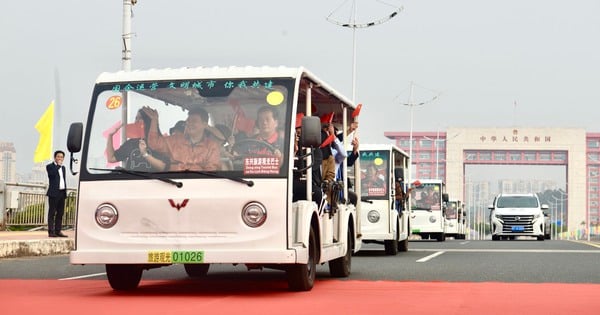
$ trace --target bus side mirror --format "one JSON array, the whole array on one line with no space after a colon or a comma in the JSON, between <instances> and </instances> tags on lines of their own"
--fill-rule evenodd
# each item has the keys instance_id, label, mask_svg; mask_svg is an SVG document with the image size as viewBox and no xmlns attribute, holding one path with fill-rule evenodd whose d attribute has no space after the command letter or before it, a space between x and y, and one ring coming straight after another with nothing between
<instances>
[{"instance_id":1,"label":"bus side mirror","mask_svg":"<svg viewBox=\"0 0 600 315\"><path fill-rule=\"evenodd\" d=\"M306 116L302 118L302 130L300 139L300 143L302 147L310 147L315 148L319 147L322 141L321 136L321 125L320 118L316 116Z\"/></svg>"},{"instance_id":2,"label":"bus side mirror","mask_svg":"<svg viewBox=\"0 0 600 315\"><path fill-rule=\"evenodd\" d=\"M80 152L81 148L83 131L83 124L79 122L77 123L72 123L68 131L67 146L69 152L74 153Z\"/></svg>"},{"instance_id":3,"label":"bus side mirror","mask_svg":"<svg viewBox=\"0 0 600 315\"><path fill-rule=\"evenodd\" d=\"M72 123L70 127L68 132L67 145L68 150L70 153L70 168L72 175L77 175L79 172L74 170L75 164L77 164L78 160L74 158L73 154L81 151L82 138L83 132L83 124L79 122L80 123Z\"/></svg>"},{"instance_id":4,"label":"bus side mirror","mask_svg":"<svg viewBox=\"0 0 600 315\"><path fill-rule=\"evenodd\" d=\"M445 194L442 194L442 199L444 202L448 202L449 200L449 195L447 193L443 193Z\"/></svg>"}]
</instances>

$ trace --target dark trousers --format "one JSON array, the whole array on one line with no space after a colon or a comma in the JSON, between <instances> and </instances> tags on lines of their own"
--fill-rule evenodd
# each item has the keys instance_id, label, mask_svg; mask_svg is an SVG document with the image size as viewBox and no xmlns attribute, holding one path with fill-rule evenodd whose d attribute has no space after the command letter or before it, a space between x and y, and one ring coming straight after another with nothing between
<instances>
[{"instance_id":1,"label":"dark trousers","mask_svg":"<svg viewBox=\"0 0 600 315\"><path fill-rule=\"evenodd\" d=\"M48 234L56 234L61 233L62 229L62 220L64 212L65 201L66 197L66 191L60 191L60 196L54 197L48 197L49 204L48 217Z\"/></svg>"}]
</instances>

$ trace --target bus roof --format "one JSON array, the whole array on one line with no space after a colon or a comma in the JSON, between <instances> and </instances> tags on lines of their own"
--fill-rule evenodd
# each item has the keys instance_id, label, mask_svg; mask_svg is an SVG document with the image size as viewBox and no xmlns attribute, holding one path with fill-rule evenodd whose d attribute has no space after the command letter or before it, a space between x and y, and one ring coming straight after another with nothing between
<instances>
[{"instance_id":1,"label":"bus roof","mask_svg":"<svg viewBox=\"0 0 600 315\"><path fill-rule=\"evenodd\" d=\"M210 79L245 78L267 78L271 77L300 79L300 84L304 86L311 84L319 89L314 89L313 96L313 104L316 104L324 112L332 112L341 105L348 108L351 114L356 108L353 102L303 67L286 67L282 66L276 67L264 66L260 67L250 66L241 67L235 66L227 67L195 67L173 68L107 72L101 73L96 80L96 84L118 82L163 80ZM334 117L337 120L342 117Z\"/></svg>"}]
</instances>

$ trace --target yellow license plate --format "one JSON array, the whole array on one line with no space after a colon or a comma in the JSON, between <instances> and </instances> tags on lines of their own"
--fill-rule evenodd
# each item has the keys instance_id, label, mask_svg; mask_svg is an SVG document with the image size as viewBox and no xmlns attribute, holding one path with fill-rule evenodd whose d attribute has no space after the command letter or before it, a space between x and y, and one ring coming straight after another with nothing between
<instances>
[{"instance_id":1,"label":"yellow license plate","mask_svg":"<svg viewBox=\"0 0 600 315\"><path fill-rule=\"evenodd\" d=\"M181 264L200 263L204 262L204 251L149 251L147 259L148 263L162 263Z\"/></svg>"}]
</instances>

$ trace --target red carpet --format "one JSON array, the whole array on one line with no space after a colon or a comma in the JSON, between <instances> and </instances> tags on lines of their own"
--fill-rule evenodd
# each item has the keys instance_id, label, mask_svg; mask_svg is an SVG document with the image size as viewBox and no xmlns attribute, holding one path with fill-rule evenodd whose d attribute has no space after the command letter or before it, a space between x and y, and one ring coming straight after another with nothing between
<instances>
[{"instance_id":1,"label":"red carpet","mask_svg":"<svg viewBox=\"0 0 600 315\"><path fill-rule=\"evenodd\" d=\"M331 280L317 281L312 291L296 293L287 291L287 284L282 281L236 281L232 280L220 281L143 281L137 291L123 293L113 292L106 280L78 280L70 281L48 280L0 280L0 294L3 314L29 314L49 312L63 315L70 314L88 315L105 314L260 314L378 314L531 314L600 314L600 284L573 284L551 283L538 284L516 283L458 283L436 282L348 281Z\"/></svg>"}]
</instances>

